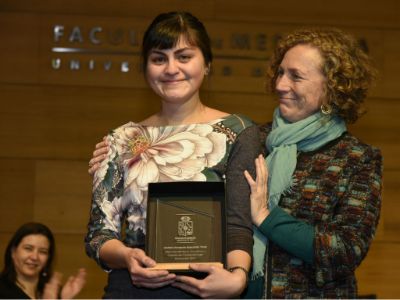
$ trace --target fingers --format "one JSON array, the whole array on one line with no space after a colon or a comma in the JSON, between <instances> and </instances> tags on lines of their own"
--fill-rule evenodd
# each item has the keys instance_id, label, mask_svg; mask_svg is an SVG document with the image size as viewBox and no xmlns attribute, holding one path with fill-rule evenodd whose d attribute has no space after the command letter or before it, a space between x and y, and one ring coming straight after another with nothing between
<instances>
[{"instance_id":1,"label":"fingers","mask_svg":"<svg viewBox=\"0 0 400 300\"><path fill-rule=\"evenodd\" d=\"M86 275L87 273L85 268L81 268L78 270L77 277L83 278L86 278Z\"/></svg>"},{"instance_id":2,"label":"fingers","mask_svg":"<svg viewBox=\"0 0 400 300\"><path fill-rule=\"evenodd\" d=\"M266 174L265 163L264 158L260 155L256 160L255 164L256 166L256 173L257 177L256 179L257 183L261 186L265 184L266 179L265 174Z\"/></svg>"},{"instance_id":3,"label":"fingers","mask_svg":"<svg viewBox=\"0 0 400 300\"><path fill-rule=\"evenodd\" d=\"M215 272L215 268L219 268L217 266L208 264L196 264L194 263L189 265L189 268L195 271L207 273L211 273Z\"/></svg>"},{"instance_id":4,"label":"fingers","mask_svg":"<svg viewBox=\"0 0 400 300\"><path fill-rule=\"evenodd\" d=\"M156 265L156 261L154 261L151 257L147 256L143 250L141 249L135 248L134 250L133 248L131 254L133 259L135 260L141 265L145 267L153 267Z\"/></svg>"},{"instance_id":5,"label":"fingers","mask_svg":"<svg viewBox=\"0 0 400 300\"><path fill-rule=\"evenodd\" d=\"M266 188L268 176L268 170L267 172L265 161L261 154L255 161L256 173L256 181L257 187L265 190Z\"/></svg>"},{"instance_id":6,"label":"fingers","mask_svg":"<svg viewBox=\"0 0 400 300\"><path fill-rule=\"evenodd\" d=\"M97 149L102 148L106 146L107 146L107 136L104 136L101 142L97 143L95 147Z\"/></svg>"},{"instance_id":7,"label":"fingers","mask_svg":"<svg viewBox=\"0 0 400 300\"><path fill-rule=\"evenodd\" d=\"M246 170L244 171L244 175L248 183L251 188L252 192L255 191L260 188L265 188L267 181L268 172L265 165L265 161L262 155L260 155L255 159L256 179L254 180L250 173Z\"/></svg>"},{"instance_id":8,"label":"fingers","mask_svg":"<svg viewBox=\"0 0 400 300\"><path fill-rule=\"evenodd\" d=\"M94 174L98 168L97 164L96 164L92 166L91 166L89 162L89 165L88 174L92 176L93 174L94 176Z\"/></svg>"},{"instance_id":9,"label":"fingers","mask_svg":"<svg viewBox=\"0 0 400 300\"><path fill-rule=\"evenodd\" d=\"M52 285L59 285L57 286L61 285L61 281L62 281L63 274L62 274L58 272L54 272L48 283Z\"/></svg>"},{"instance_id":10,"label":"fingers","mask_svg":"<svg viewBox=\"0 0 400 300\"><path fill-rule=\"evenodd\" d=\"M100 167L100 163L96 163L92 165L89 162L89 166L88 173L89 175L93 176L95 173Z\"/></svg>"},{"instance_id":11,"label":"fingers","mask_svg":"<svg viewBox=\"0 0 400 300\"><path fill-rule=\"evenodd\" d=\"M256 183L250 174L246 169L244 172L244 175L250 187L254 185L255 183L256 185Z\"/></svg>"},{"instance_id":12,"label":"fingers","mask_svg":"<svg viewBox=\"0 0 400 300\"><path fill-rule=\"evenodd\" d=\"M176 275L171 273L166 276L161 277L157 277L150 280L151 279L136 278L135 276L131 276L132 284L133 284L138 287L153 288L158 288L166 286L171 284L175 282L176 276Z\"/></svg>"},{"instance_id":13,"label":"fingers","mask_svg":"<svg viewBox=\"0 0 400 300\"><path fill-rule=\"evenodd\" d=\"M256 170L257 176L256 180L257 184L257 187L260 191L265 192L267 187L267 181L268 177L266 176L266 172L265 161L263 157L262 156L258 156L256 160Z\"/></svg>"},{"instance_id":14,"label":"fingers","mask_svg":"<svg viewBox=\"0 0 400 300\"><path fill-rule=\"evenodd\" d=\"M69 276L65 284L65 286L67 286L73 284L73 283L75 280L76 279L75 276L71 275L72 276Z\"/></svg>"},{"instance_id":15,"label":"fingers","mask_svg":"<svg viewBox=\"0 0 400 300\"><path fill-rule=\"evenodd\" d=\"M107 157L107 153L109 152L109 146L105 136L102 142L97 143L93 152L93 155L89 162L89 167L88 172L91 176L92 175L98 170L102 161Z\"/></svg>"},{"instance_id":16,"label":"fingers","mask_svg":"<svg viewBox=\"0 0 400 300\"><path fill-rule=\"evenodd\" d=\"M174 286L172 287L178 288L188 293L201 297L201 294L199 290L195 285L189 284L182 282L178 282L176 281L170 285ZM186 276L180 276L178 277L183 280L184 277L186 278Z\"/></svg>"},{"instance_id":17,"label":"fingers","mask_svg":"<svg viewBox=\"0 0 400 300\"><path fill-rule=\"evenodd\" d=\"M89 162L89 167L88 172L91 176L92 175L100 168L101 163L107 156L108 155L104 154L103 155L92 158Z\"/></svg>"},{"instance_id":18,"label":"fingers","mask_svg":"<svg viewBox=\"0 0 400 300\"><path fill-rule=\"evenodd\" d=\"M61 298L64 299L69 299L73 298L74 295L78 293L83 286L83 284L81 287L77 281L76 277L71 275L72 276L69 276L66 282L62 288L61 293Z\"/></svg>"},{"instance_id":19,"label":"fingers","mask_svg":"<svg viewBox=\"0 0 400 300\"><path fill-rule=\"evenodd\" d=\"M96 156L100 154L105 153L108 151L108 146L109 146L107 141L105 140L101 142L96 144L95 149L93 152L93 156Z\"/></svg>"},{"instance_id":20,"label":"fingers","mask_svg":"<svg viewBox=\"0 0 400 300\"><path fill-rule=\"evenodd\" d=\"M75 297L76 295L80 293L86 282L86 271L84 268L80 268L82 269L79 269L76 275L69 276L68 279L62 288L61 293L61 299L71 299Z\"/></svg>"},{"instance_id":21,"label":"fingers","mask_svg":"<svg viewBox=\"0 0 400 300\"><path fill-rule=\"evenodd\" d=\"M149 269L152 267L156 266L156 262L145 254L143 250L136 248L131 250L130 257L128 261L131 277L132 283L138 287L155 288L163 287L172 283L175 281L176 275L165 270Z\"/></svg>"},{"instance_id":22,"label":"fingers","mask_svg":"<svg viewBox=\"0 0 400 300\"><path fill-rule=\"evenodd\" d=\"M195 295L200 296L203 282L203 280L200 280L193 277L187 276L177 276L175 281L176 282L172 283L172 286L183 290L187 292Z\"/></svg>"},{"instance_id":23,"label":"fingers","mask_svg":"<svg viewBox=\"0 0 400 300\"><path fill-rule=\"evenodd\" d=\"M98 163L102 161L106 158L108 152L108 148L101 148L103 149L99 150L101 152L96 153L96 151L93 152L93 156L90 160L90 162L92 165L96 163Z\"/></svg>"},{"instance_id":24,"label":"fingers","mask_svg":"<svg viewBox=\"0 0 400 300\"><path fill-rule=\"evenodd\" d=\"M131 273L131 277L132 283L138 287L157 288L165 286L170 284L175 281L176 275L172 273L170 273L166 270L159 270L142 268L138 266L134 266L135 272Z\"/></svg>"},{"instance_id":25,"label":"fingers","mask_svg":"<svg viewBox=\"0 0 400 300\"><path fill-rule=\"evenodd\" d=\"M54 273L50 279L45 285L42 297L44 299L55 299L58 297L59 291L61 286L62 274L57 272L54 272Z\"/></svg>"},{"instance_id":26,"label":"fingers","mask_svg":"<svg viewBox=\"0 0 400 300\"><path fill-rule=\"evenodd\" d=\"M77 285L81 288L85 285L86 281L87 272L86 271L84 268L80 268L78 271L77 275L74 276L74 279Z\"/></svg>"},{"instance_id":27,"label":"fingers","mask_svg":"<svg viewBox=\"0 0 400 300\"><path fill-rule=\"evenodd\" d=\"M136 279L140 278L145 279L154 279L164 277L168 275L170 273L166 270L149 269L145 267L138 261L134 259L132 262L131 269L131 273L135 278Z\"/></svg>"},{"instance_id":28,"label":"fingers","mask_svg":"<svg viewBox=\"0 0 400 300\"><path fill-rule=\"evenodd\" d=\"M248 183L252 189L253 190L258 187L262 185L265 181L265 176L266 172L264 160L263 156L261 154L255 159L256 179L254 180L250 173L246 170L245 172L244 170L244 175Z\"/></svg>"},{"instance_id":29,"label":"fingers","mask_svg":"<svg viewBox=\"0 0 400 300\"><path fill-rule=\"evenodd\" d=\"M215 289L210 286L210 282L215 282L215 278L212 277L214 272L218 279L220 275L217 274L219 270L223 270L223 268L214 265L204 264L190 264L189 266L193 271L208 273L207 277L203 279L197 279L193 277L187 276L177 276L175 281L172 286L179 288L189 293L196 295L200 297L208 297L212 294L208 294Z\"/></svg>"},{"instance_id":30,"label":"fingers","mask_svg":"<svg viewBox=\"0 0 400 300\"><path fill-rule=\"evenodd\" d=\"M104 146L94 151L93 152L93 156L90 161L89 164L91 163L92 165L96 163L101 162L106 156L109 150L109 148L108 144L105 143L107 142L103 142L100 144L105 144ZM99 145L98 143L96 146L96 148L98 144Z\"/></svg>"}]
</instances>

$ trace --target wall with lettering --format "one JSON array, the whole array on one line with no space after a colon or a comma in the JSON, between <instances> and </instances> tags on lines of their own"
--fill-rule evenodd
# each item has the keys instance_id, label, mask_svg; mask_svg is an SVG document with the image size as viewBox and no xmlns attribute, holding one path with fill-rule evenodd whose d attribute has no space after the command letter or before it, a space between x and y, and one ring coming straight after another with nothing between
<instances>
[{"instance_id":1,"label":"wall with lettering","mask_svg":"<svg viewBox=\"0 0 400 300\"><path fill-rule=\"evenodd\" d=\"M265 93L264 69L278 39L295 28L303 26L336 26L354 34L363 48L372 56L380 72L379 80L367 101L368 113L350 130L365 141L381 148L385 158L385 185L382 215L377 236L366 259L358 270L359 286L361 295L375 294L381 298L395 298L400 292L397 280L400 276L400 239L398 233L400 223L397 213L400 209L397 199L399 193L400 161L399 155L400 109L400 20L398 16L400 5L396 0L383 0L379 3L339 0L325 3L317 0L297 2L289 0L278 1L200 0L147 1L1 0L0 5L0 179L0 252L4 251L6 243L14 230L25 221L36 220L49 224L56 234L58 250L57 269L69 275L82 265L88 269L88 283L80 297L87 298L100 298L107 275L84 254L83 237L86 231L91 195L91 179L87 174L87 165L95 144L111 129L131 120L138 122L159 109L159 101L145 83L140 64L140 45L144 30L154 16L161 12L173 10L189 10L204 22L211 37L215 57L211 74L203 84L201 95L204 103L229 112L246 114L258 122L269 121L276 103L273 97Z\"/></svg>"}]
</instances>

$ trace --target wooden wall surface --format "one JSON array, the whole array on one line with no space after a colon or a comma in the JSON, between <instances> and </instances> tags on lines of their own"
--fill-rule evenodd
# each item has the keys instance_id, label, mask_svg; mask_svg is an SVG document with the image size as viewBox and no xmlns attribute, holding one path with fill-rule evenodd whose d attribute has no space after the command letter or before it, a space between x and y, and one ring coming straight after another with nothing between
<instances>
[{"instance_id":1,"label":"wooden wall surface","mask_svg":"<svg viewBox=\"0 0 400 300\"><path fill-rule=\"evenodd\" d=\"M134 71L124 74L114 67L124 60L129 60L134 67L138 60L137 56L124 53L112 56L113 69L106 71L99 66L94 70L83 67L78 71L72 71L65 67L57 71L51 68L51 60L56 55L49 50L55 46L51 30L59 21L68 28L78 25L87 28L100 26L125 29L133 26L140 35L147 24L157 13L173 10L188 10L203 20L211 36L224 42L223 46L214 48L215 58L212 77L204 84L202 96L206 103L226 111L244 113L258 122L269 121L275 104L274 100L263 92L264 81L259 72L273 47L274 37L301 26L336 26L353 33L365 42L380 72L380 78L367 101L369 112L350 130L365 141L381 148L384 155L384 188L382 214L377 236L367 257L357 271L360 295L375 294L380 298L399 298L400 288L397 282L400 277L400 220L397 215L400 205L396 199L400 192L400 146L399 142L400 122L400 2L395 0L369 1L353 0L317 1L198 0L144 1L116 0L112 1L44 0L0 0L0 253L4 253L5 246L14 230L24 222L32 220L47 223L55 232L58 251L56 268L67 276L83 265L88 271L88 282L80 297L85 298L100 298L107 277L93 261L86 257L83 243L90 204L91 180L87 173L87 164L96 142L111 129L131 120L137 121L156 111L159 105L158 100L146 86L140 74ZM248 45L229 44L233 34L249 37ZM76 58L86 61L88 56L62 55L63 61ZM125 45L117 51L137 51L138 47ZM104 63L104 55L95 55L96 63ZM267 37L264 44L259 44L259 36ZM92 47L86 40L81 45ZM69 42L64 40L61 47Z\"/></svg>"}]
</instances>

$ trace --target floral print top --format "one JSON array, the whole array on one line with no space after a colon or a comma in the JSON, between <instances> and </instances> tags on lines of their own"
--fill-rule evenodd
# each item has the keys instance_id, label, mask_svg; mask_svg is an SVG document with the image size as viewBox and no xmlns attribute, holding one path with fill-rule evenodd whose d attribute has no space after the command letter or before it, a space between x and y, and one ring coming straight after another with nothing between
<instances>
[{"instance_id":1,"label":"floral print top","mask_svg":"<svg viewBox=\"0 0 400 300\"><path fill-rule=\"evenodd\" d=\"M122 240L127 246L144 248L146 229L147 190L149 182L194 181L226 181L227 205L227 251L238 249L251 253L252 245L252 230L249 201L250 190L243 174L244 170L248 170L254 175L254 159L261 151L259 141L258 128L246 116L231 115L208 123L158 127L148 126L130 122L110 132L107 137L110 147L107 157L95 174L93 180L92 203L88 231L85 241L87 254L96 260L103 268L108 268L100 262L99 250L106 241L114 239Z\"/></svg>"}]
</instances>

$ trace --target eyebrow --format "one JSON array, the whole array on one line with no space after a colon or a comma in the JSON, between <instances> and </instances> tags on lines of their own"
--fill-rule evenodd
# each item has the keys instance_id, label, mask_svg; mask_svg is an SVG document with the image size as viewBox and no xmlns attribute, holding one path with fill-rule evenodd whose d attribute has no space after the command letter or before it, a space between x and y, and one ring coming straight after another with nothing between
<instances>
[{"instance_id":1,"label":"eyebrow","mask_svg":"<svg viewBox=\"0 0 400 300\"><path fill-rule=\"evenodd\" d=\"M174 50L174 54L179 54L187 50L192 50L195 48L193 47L183 47L185 48L181 48L175 51ZM153 53L157 54L161 54L163 55L165 54L163 50L155 49L153 49L152 51L151 49L151 54ZM166 49L165 49L164 50L168 50Z\"/></svg>"},{"instance_id":2,"label":"eyebrow","mask_svg":"<svg viewBox=\"0 0 400 300\"><path fill-rule=\"evenodd\" d=\"M297 73L302 76L307 76L307 72L305 72L297 68L289 68L287 69L289 72L293 72Z\"/></svg>"},{"instance_id":3,"label":"eyebrow","mask_svg":"<svg viewBox=\"0 0 400 300\"><path fill-rule=\"evenodd\" d=\"M36 247L35 245L34 244L26 243L22 243L21 246L26 247L24 246ZM37 247L38 249L41 250L45 250L49 251L49 248L43 247Z\"/></svg>"}]
</instances>

